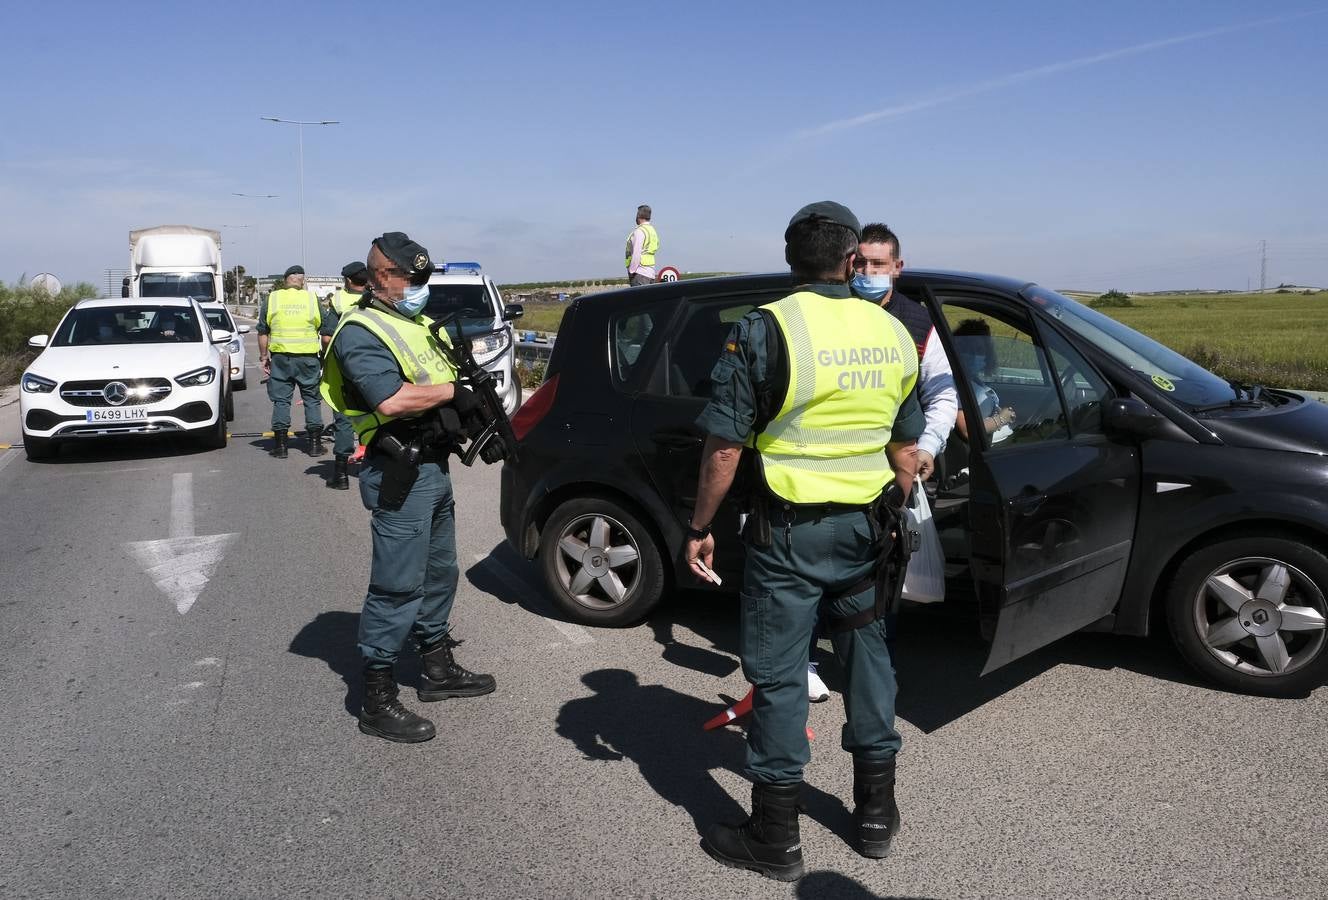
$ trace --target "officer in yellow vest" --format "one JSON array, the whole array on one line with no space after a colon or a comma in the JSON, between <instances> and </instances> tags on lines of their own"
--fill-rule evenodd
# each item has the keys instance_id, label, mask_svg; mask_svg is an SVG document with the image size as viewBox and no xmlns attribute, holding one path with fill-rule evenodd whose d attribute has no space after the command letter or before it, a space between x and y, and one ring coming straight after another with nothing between
<instances>
[{"instance_id":1,"label":"officer in yellow vest","mask_svg":"<svg viewBox=\"0 0 1328 900\"><path fill-rule=\"evenodd\" d=\"M658 233L651 223L652 213L651 207L643 204L637 208L636 225L627 238L625 263L628 271L630 287L653 283L657 274L655 266L659 242Z\"/></svg>"},{"instance_id":2,"label":"officer in yellow vest","mask_svg":"<svg viewBox=\"0 0 1328 900\"><path fill-rule=\"evenodd\" d=\"M260 361L268 379L268 395L273 404L272 421L274 445L270 453L277 458L287 458L292 395L297 384L303 401L309 456L323 455L321 401L319 390L319 356L322 344L319 332L326 314L314 295L305 289L305 269L297 265L286 269L283 287L272 291L260 306L257 326Z\"/></svg>"},{"instance_id":3,"label":"officer in yellow vest","mask_svg":"<svg viewBox=\"0 0 1328 900\"><path fill-rule=\"evenodd\" d=\"M707 578L716 540L709 527L747 448L756 478L746 530L739 648L744 674L755 689L745 774L753 783L753 816L740 825L709 828L702 847L720 862L782 880L800 878L803 867L798 821L799 792L809 749L805 731L808 708L807 672L809 641L823 614L846 679L842 747L853 755L857 851L871 858L883 857L899 822L893 794L895 759L901 740L894 726L895 681L875 579L892 534L878 501L889 494L897 505L911 487L916 464L916 440L926 424L914 391L919 366L914 342L902 324L878 306L857 301L849 289L861 230L858 219L841 204L825 201L799 209L785 232L786 258L799 285L794 293L748 314L731 331L712 374L713 394L697 423L708 435L684 553L697 578Z\"/></svg>"},{"instance_id":4,"label":"officer in yellow vest","mask_svg":"<svg viewBox=\"0 0 1328 900\"><path fill-rule=\"evenodd\" d=\"M456 371L442 344L429 329L430 319L423 314L432 266L427 250L401 232L389 232L374 240L367 259L369 289L365 301L342 316L325 360L321 391L331 406L346 415L367 450L359 481L362 502L371 511L372 567L359 625L358 648L364 663L364 696L358 726L364 733L399 742L423 742L435 737L435 725L401 705L392 669L407 638L413 637L423 660L417 697L424 702L489 694L496 686L493 676L468 672L453 657L449 620L458 581L453 495L446 451L428 437L433 411L454 401Z\"/></svg>"},{"instance_id":5,"label":"officer in yellow vest","mask_svg":"<svg viewBox=\"0 0 1328 900\"><path fill-rule=\"evenodd\" d=\"M324 348L328 346L342 316L359 303L367 287L369 271L362 261L353 261L342 267L343 286L333 297L329 314L320 330ZM334 467L332 476L327 483L329 488L349 491L348 467L350 458L355 450L356 441L354 429L348 419L337 409L333 408L334 423L332 427L333 437Z\"/></svg>"}]
</instances>

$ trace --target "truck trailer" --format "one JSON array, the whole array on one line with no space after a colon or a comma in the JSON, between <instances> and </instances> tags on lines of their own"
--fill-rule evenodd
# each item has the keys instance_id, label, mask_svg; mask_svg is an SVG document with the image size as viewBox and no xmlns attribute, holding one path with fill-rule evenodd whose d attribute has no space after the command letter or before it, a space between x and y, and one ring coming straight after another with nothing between
<instances>
[{"instance_id":1,"label":"truck trailer","mask_svg":"<svg viewBox=\"0 0 1328 900\"><path fill-rule=\"evenodd\" d=\"M224 298L220 231L184 225L164 225L130 231L130 271L127 297L191 297L200 302L222 302Z\"/></svg>"}]
</instances>

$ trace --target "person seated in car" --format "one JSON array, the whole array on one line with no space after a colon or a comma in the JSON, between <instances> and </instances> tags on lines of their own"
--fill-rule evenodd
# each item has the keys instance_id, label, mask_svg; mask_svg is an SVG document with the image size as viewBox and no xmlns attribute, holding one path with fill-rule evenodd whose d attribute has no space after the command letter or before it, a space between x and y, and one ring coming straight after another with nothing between
<instances>
[{"instance_id":1,"label":"person seated in car","mask_svg":"<svg viewBox=\"0 0 1328 900\"><path fill-rule=\"evenodd\" d=\"M1017 417L1014 407L1001 407L997 392L986 382L996 374L997 364L994 343L988 323L981 319L967 319L959 323L953 332L961 366L976 396L985 432L992 436L992 443L1003 441L1013 433L1008 426ZM962 408L957 414L955 427L966 442L971 440Z\"/></svg>"}]
</instances>

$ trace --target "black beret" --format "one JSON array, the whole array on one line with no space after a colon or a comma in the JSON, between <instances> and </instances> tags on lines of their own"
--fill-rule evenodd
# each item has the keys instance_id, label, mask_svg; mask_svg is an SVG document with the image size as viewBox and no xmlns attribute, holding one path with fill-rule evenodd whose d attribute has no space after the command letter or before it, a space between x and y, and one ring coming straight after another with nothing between
<instances>
[{"instance_id":1,"label":"black beret","mask_svg":"<svg viewBox=\"0 0 1328 900\"><path fill-rule=\"evenodd\" d=\"M432 263L427 249L411 239L403 232L387 232L372 242L389 260L406 273L411 283L417 285L426 283L432 271Z\"/></svg>"},{"instance_id":2,"label":"black beret","mask_svg":"<svg viewBox=\"0 0 1328 900\"><path fill-rule=\"evenodd\" d=\"M786 242L793 226L805 221L826 221L848 228L860 239L861 235L861 225L857 217L846 207L841 204L831 201L821 201L804 206L798 210L791 219L785 233Z\"/></svg>"},{"instance_id":3,"label":"black beret","mask_svg":"<svg viewBox=\"0 0 1328 900\"><path fill-rule=\"evenodd\" d=\"M286 269L283 277L289 277L292 275L304 275L305 271L301 265L293 265Z\"/></svg>"},{"instance_id":4,"label":"black beret","mask_svg":"<svg viewBox=\"0 0 1328 900\"><path fill-rule=\"evenodd\" d=\"M349 263L342 267L341 272L342 277L346 279L353 279L361 275L367 271L367 267L365 263L357 260Z\"/></svg>"}]
</instances>

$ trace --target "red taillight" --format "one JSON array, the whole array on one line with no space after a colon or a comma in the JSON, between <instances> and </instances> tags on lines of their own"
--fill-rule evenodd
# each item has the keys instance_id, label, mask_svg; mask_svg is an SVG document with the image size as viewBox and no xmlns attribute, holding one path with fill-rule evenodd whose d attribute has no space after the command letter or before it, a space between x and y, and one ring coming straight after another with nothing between
<instances>
[{"instance_id":1,"label":"red taillight","mask_svg":"<svg viewBox=\"0 0 1328 900\"><path fill-rule=\"evenodd\" d=\"M520 442L539 423L552 407L556 393L559 375L555 374L539 387L536 391L516 412L511 419L512 430Z\"/></svg>"}]
</instances>

